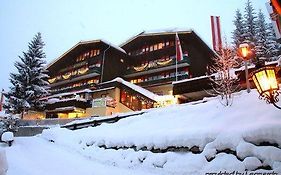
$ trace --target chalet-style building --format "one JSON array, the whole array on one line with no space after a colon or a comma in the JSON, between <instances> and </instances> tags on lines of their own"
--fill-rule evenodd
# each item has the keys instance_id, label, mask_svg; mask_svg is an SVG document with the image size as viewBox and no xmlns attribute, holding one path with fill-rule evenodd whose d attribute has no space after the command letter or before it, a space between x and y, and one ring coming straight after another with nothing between
<instances>
[{"instance_id":1,"label":"chalet-style building","mask_svg":"<svg viewBox=\"0 0 281 175\"><path fill-rule=\"evenodd\" d=\"M202 98L202 94L194 92L191 93L181 90L186 88L177 83L175 86L175 81L186 80L206 75L207 70L207 66L211 65L212 59L215 54L202 40L194 31L172 31L152 32L143 32L131 38L119 46L115 46L103 40L98 40L79 42L61 56L48 65L50 88L51 95L43 99L47 101L46 111L42 114L36 114L26 115L26 118L69 118L108 115L116 113L138 110L167 105ZM177 33L181 45L183 56L182 60L176 60L176 46L175 39ZM177 93L181 91L185 93Z\"/></svg>"}]
</instances>

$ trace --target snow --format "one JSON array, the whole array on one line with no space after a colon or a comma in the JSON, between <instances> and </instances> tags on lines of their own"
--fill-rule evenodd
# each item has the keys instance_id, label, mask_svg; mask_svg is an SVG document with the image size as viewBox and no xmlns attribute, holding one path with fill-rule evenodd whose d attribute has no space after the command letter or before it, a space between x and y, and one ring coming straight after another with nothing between
<instances>
[{"instance_id":1,"label":"snow","mask_svg":"<svg viewBox=\"0 0 281 175\"><path fill-rule=\"evenodd\" d=\"M144 110L140 111L135 111L123 113L116 113L110 116L104 116L92 117L84 119L75 120L70 122L64 125L67 126L75 124L79 124L91 122L98 121L106 119L113 119L118 117L119 118L126 117L128 115L136 115L141 114L149 110Z\"/></svg>"},{"instance_id":2,"label":"snow","mask_svg":"<svg viewBox=\"0 0 281 175\"><path fill-rule=\"evenodd\" d=\"M74 150L68 149L64 147L55 145L55 144L42 139L37 137L16 138L16 140L12 147L5 147L9 166L9 169L7 175L68 175L77 175L81 174L86 175L106 175L110 174L123 175L139 175L146 174L151 175L155 173L146 172L148 171L144 169L140 170L134 170L119 168L112 165L105 165L89 160L89 158L82 156Z\"/></svg>"},{"instance_id":3,"label":"snow","mask_svg":"<svg viewBox=\"0 0 281 175\"><path fill-rule=\"evenodd\" d=\"M119 77L116 78L110 81L109 81L105 83L112 82L118 82L132 89L133 90L134 90L147 97L155 101L157 101L157 99L159 99L158 95L151 92L141 87L127 81L126 81L123 79Z\"/></svg>"},{"instance_id":4,"label":"snow","mask_svg":"<svg viewBox=\"0 0 281 175\"><path fill-rule=\"evenodd\" d=\"M4 111L0 111L0 117L5 117L7 115Z\"/></svg>"},{"instance_id":5,"label":"snow","mask_svg":"<svg viewBox=\"0 0 281 175\"><path fill-rule=\"evenodd\" d=\"M0 148L0 175L6 175L6 173L8 169L8 165L7 161L6 154L5 150Z\"/></svg>"},{"instance_id":6,"label":"snow","mask_svg":"<svg viewBox=\"0 0 281 175\"><path fill-rule=\"evenodd\" d=\"M56 98L52 98L48 99L47 103L50 104L56 103L59 102L63 102L72 101L73 100L86 102L88 100L86 100L82 98L81 99L79 95L75 95L75 97L71 98L60 99Z\"/></svg>"},{"instance_id":7,"label":"snow","mask_svg":"<svg viewBox=\"0 0 281 175\"><path fill-rule=\"evenodd\" d=\"M53 95L47 97L48 99L60 97L67 96L75 94L85 93L89 93L93 91L89 89L85 89L83 90L71 92L61 93ZM43 97L42 99L44 99Z\"/></svg>"},{"instance_id":8,"label":"snow","mask_svg":"<svg viewBox=\"0 0 281 175\"><path fill-rule=\"evenodd\" d=\"M218 171L237 171L242 172L248 170L254 170L259 167L264 166L270 166L275 171L280 172L281 168L281 134L281 124L280 111L272 106L259 99L256 90L251 90L253 91L249 94L244 91L235 94L234 104L230 107L224 107L219 103L217 98L207 98L205 103L175 105L166 108L152 109L141 115L127 118L121 120L116 123L110 124L105 123L99 126L72 131L65 129L55 128L43 131L41 138L54 141L55 144L75 150L86 157L97 162L108 165L108 164L123 168L143 168L150 171L161 169L161 174L197 174ZM169 148L185 148L189 149L195 146L199 147L199 153L196 154L189 151L169 151ZM257 146L261 142L278 143L279 147L271 146ZM163 150L162 153L154 153L153 150ZM114 81L122 81L122 79L118 79Z\"/></svg>"},{"instance_id":9,"label":"snow","mask_svg":"<svg viewBox=\"0 0 281 175\"><path fill-rule=\"evenodd\" d=\"M1 140L5 142L11 141L14 140L14 136L13 132L4 132L1 137Z\"/></svg>"},{"instance_id":10,"label":"snow","mask_svg":"<svg viewBox=\"0 0 281 175\"><path fill-rule=\"evenodd\" d=\"M208 98L196 103L191 103L147 110L144 114L122 119L115 123L104 123L99 126L86 128L74 131L56 127L44 130L42 134L32 138L16 138L12 147L5 147L10 168L7 175L22 174L94 174L136 174L178 174L182 175L189 174L196 175L219 172L274 172L281 173L281 125L280 110L258 99L258 93L253 89L250 94L243 91L235 94L234 103L229 107L222 106L216 97ZM258 169L269 166L272 170ZM122 78L115 80L122 82Z\"/></svg>"},{"instance_id":11,"label":"snow","mask_svg":"<svg viewBox=\"0 0 281 175\"><path fill-rule=\"evenodd\" d=\"M120 47L113 44L103 39L101 41L110 46L126 54L126 51Z\"/></svg>"},{"instance_id":12,"label":"snow","mask_svg":"<svg viewBox=\"0 0 281 175\"><path fill-rule=\"evenodd\" d=\"M195 77L193 78L185 79L173 82L171 83L173 84L177 84L186 82L195 81L196 80L209 78L210 76L205 75L203 76Z\"/></svg>"}]
</instances>

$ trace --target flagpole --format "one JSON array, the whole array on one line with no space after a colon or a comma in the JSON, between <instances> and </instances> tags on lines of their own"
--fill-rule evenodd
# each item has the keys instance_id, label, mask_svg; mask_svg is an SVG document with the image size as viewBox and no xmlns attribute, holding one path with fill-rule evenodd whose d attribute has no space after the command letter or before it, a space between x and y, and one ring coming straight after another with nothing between
<instances>
[{"instance_id":1,"label":"flagpole","mask_svg":"<svg viewBox=\"0 0 281 175\"><path fill-rule=\"evenodd\" d=\"M177 54L178 56L177 49L178 51L177 46L178 42L177 37L178 35L176 31L175 43L176 51L176 58L175 56L176 63L176 81L178 81L178 77L177 76L178 76L177 63Z\"/></svg>"}]
</instances>

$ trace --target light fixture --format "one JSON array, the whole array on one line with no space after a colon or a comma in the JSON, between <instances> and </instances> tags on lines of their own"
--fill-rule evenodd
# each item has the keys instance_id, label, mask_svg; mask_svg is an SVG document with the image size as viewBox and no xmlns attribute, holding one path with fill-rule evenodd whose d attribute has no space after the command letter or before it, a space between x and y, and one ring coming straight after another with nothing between
<instances>
[{"instance_id":1,"label":"light fixture","mask_svg":"<svg viewBox=\"0 0 281 175\"><path fill-rule=\"evenodd\" d=\"M255 57L255 53L252 48L254 47L252 45L247 43L247 42L244 43L240 44L239 46L237 55L243 59L244 60L245 68L245 78L246 80L247 92L250 93L250 85L248 77L249 77L248 74L248 60L249 60Z\"/></svg>"},{"instance_id":2,"label":"light fixture","mask_svg":"<svg viewBox=\"0 0 281 175\"><path fill-rule=\"evenodd\" d=\"M263 67L253 72L252 78L260 96L260 98L264 99L267 103L272 104L276 107L276 108L281 109L281 107L280 107L275 104L279 101L278 97L279 93L279 86L276 78L275 71L274 67Z\"/></svg>"}]
</instances>

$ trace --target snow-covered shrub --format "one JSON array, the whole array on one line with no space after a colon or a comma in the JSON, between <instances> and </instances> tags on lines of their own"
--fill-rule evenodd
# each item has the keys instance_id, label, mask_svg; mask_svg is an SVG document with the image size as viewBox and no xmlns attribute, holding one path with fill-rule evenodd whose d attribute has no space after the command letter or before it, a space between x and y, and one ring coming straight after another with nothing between
<instances>
[{"instance_id":1,"label":"snow-covered shrub","mask_svg":"<svg viewBox=\"0 0 281 175\"><path fill-rule=\"evenodd\" d=\"M0 130L5 131L9 131L14 132L18 131L18 124L17 126L19 118L17 115L5 115L4 117L0 117Z\"/></svg>"}]
</instances>

